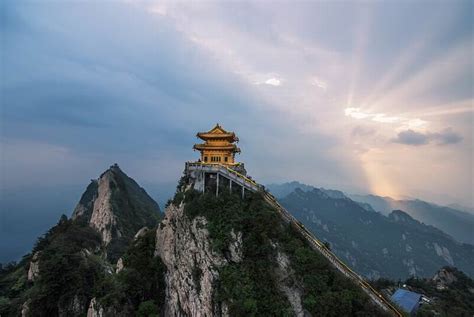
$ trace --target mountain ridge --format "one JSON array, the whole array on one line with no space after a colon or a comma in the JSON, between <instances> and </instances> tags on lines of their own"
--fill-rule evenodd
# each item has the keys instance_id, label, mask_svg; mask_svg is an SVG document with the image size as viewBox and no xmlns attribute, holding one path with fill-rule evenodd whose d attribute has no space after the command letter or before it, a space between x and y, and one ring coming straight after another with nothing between
<instances>
[{"instance_id":1,"label":"mountain ridge","mask_svg":"<svg viewBox=\"0 0 474 317\"><path fill-rule=\"evenodd\" d=\"M114 165L88 186L75 209L70 220L65 216L38 241L32 252L18 264L0 271L0 311L1 315L44 316L121 316L160 314L167 316L182 315L199 316L203 311L215 316L254 315L293 315L297 316L352 315L357 313L369 316L385 316L357 285L335 269L327 259L310 248L300 234L293 230L259 194L246 193L245 199L240 194L223 193L219 195L199 193L183 178L179 183L177 193L167 206L164 220L157 226L147 229L141 228L130 237L120 218L125 218L145 204L134 204L134 199L143 194L142 189L132 183L122 184L129 179ZM110 257L110 247L126 235L129 241L115 257ZM137 229L145 219L137 219ZM96 222L97 217L106 221Z\"/></svg>"},{"instance_id":2,"label":"mountain ridge","mask_svg":"<svg viewBox=\"0 0 474 317\"><path fill-rule=\"evenodd\" d=\"M474 236L471 229L474 228L474 215L462 210L457 210L447 206L441 206L434 203L424 201L420 199L401 200L397 200L390 197L383 197L371 194L364 195L343 193L343 191L321 188L301 183L296 181L286 183L267 185L267 188L279 198L283 198L295 189L299 188L306 191L316 188L327 194L333 198L348 198L358 203L365 209L379 212L384 215L388 216L393 210L403 210L414 218L428 225L431 225L447 233L460 242L468 243L474 246Z\"/></svg>"},{"instance_id":3,"label":"mountain ridge","mask_svg":"<svg viewBox=\"0 0 474 317\"><path fill-rule=\"evenodd\" d=\"M92 180L81 197L72 214L71 219L85 223L97 230L101 235L103 245L110 251L109 254L114 260L118 259L121 249L130 242L138 230L144 227L152 227L158 222L160 215L160 209L157 203L147 194L145 190L123 172L117 164L114 164L96 179Z\"/></svg>"},{"instance_id":4,"label":"mountain ridge","mask_svg":"<svg viewBox=\"0 0 474 317\"><path fill-rule=\"evenodd\" d=\"M351 315L382 316L386 314L355 281L337 270L329 260L311 247L301 231L283 219L272 204L266 201L262 192L220 191L201 192L194 189L194 179L186 175L179 180L175 196L168 202L163 220L157 223L159 207L136 182L121 171L117 165L113 165L88 185L69 219L65 216L38 241L32 251L20 263L0 269L0 311L1 315L42 316L146 316L159 314L166 316L198 316L202 314L213 316L268 316L272 315L317 316L347 316ZM332 222L319 215L316 219L313 208L305 211L318 226L317 237L325 238L324 232L347 232L344 223L354 225L358 231L368 225L373 232L379 218L394 223L408 231L397 231L413 253L421 251L412 242L411 235L429 233L446 240L447 236L439 230L423 225L404 212L395 210L387 218L376 211L365 209L339 191L314 189L306 192L297 188L280 203L290 205L301 198L306 203L316 201L346 212L344 221ZM429 247L446 262L460 262L451 245L440 243ZM341 253L339 243L331 243L334 252L357 268L353 254ZM418 272L419 263L404 259L404 265ZM388 258L398 256L392 249L387 249ZM334 210L327 208L326 215L335 215ZM361 251L363 239L358 240ZM390 230L384 230L384 234L390 235ZM409 231L412 226L419 231Z\"/></svg>"},{"instance_id":5,"label":"mountain ridge","mask_svg":"<svg viewBox=\"0 0 474 317\"><path fill-rule=\"evenodd\" d=\"M315 188L310 191L304 191L298 188L284 198L279 201L285 207L311 231L317 236L330 243L332 249L340 258L348 262L356 271L370 278L386 277L397 278L405 278L411 275L420 276L428 276L444 265L455 265L472 276L473 272L470 263L474 262L474 246L460 243L439 229L421 223L403 211L395 210L388 217L372 210L365 209L359 204L348 198L332 198L321 190Z\"/></svg>"},{"instance_id":6,"label":"mountain ridge","mask_svg":"<svg viewBox=\"0 0 474 317\"><path fill-rule=\"evenodd\" d=\"M449 234L461 242L474 244L474 236L471 229L474 228L474 215L468 213L464 211L458 210L445 206L440 206L436 204L417 199L411 200L398 200L388 197L382 197L374 195L351 195L347 195L354 200L363 203L368 203L377 211L387 215L391 210L398 209L404 210L414 218L421 221L426 224L434 226Z\"/></svg>"}]
</instances>

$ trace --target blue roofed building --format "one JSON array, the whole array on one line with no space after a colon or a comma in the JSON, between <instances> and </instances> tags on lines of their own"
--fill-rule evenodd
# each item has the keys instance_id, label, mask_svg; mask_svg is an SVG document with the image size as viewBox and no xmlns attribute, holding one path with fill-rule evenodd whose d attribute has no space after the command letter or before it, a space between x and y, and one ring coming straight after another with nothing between
<instances>
[{"instance_id":1,"label":"blue roofed building","mask_svg":"<svg viewBox=\"0 0 474 317\"><path fill-rule=\"evenodd\" d=\"M420 305L420 301L423 295L403 289L399 289L391 296L391 300L395 303L401 308L407 312L413 317L416 313Z\"/></svg>"}]
</instances>

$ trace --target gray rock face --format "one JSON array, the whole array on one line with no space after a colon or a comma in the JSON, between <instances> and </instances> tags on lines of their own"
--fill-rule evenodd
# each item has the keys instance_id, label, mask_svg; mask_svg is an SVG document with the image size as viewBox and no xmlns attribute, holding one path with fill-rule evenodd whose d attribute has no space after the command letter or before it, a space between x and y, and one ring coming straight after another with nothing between
<instances>
[{"instance_id":1,"label":"gray rock face","mask_svg":"<svg viewBox=\"0 0 474 317\"><path fill-rule=\"evenodd\" d=\"M28 300L24 303L23 304L21 308L21 315L22 317L26 317L29 316L30 312L30 306L29 308L30 300Z\"/></svg>"},{"instance_id":2,"label":"gray rock face","mask_svg":"<svg viewBox=\"0 0 474 317\"><path fill-rule=\"evenodd\" d=\"M87 317L103 317L104 315L104 309L97 303L96 298L92 298L92 299L90 302L87 312Z\"/></svg>"},{"instance_id":3,"label":"gray rock face","mask_svg":"<svg viewBox=\"0 0 474 317\"><path fill-rule=\"evenodd\" d=\"M141 228L136 234L135 233L134 240L138 240L137 239L144 236L149 230L149 228L145 227Z\"/></svg>"},{"instance_id":4,"label":"gray rock face","mask_svg":"<svg viewBox=\"0 0 474 317\"><path fill-rule=\"evenodd\" d=\"M124 259L120 258L119 259L117 262L116 267L116 271L114 272L118 273L124 269L124 265L123 260Z\"/></svg>"},{"instance_id":5,"label":"gray rock face","mask_svg":"<svg viewBox=\"0 0 474 317\"><path fill-rule=\"evenodd\" d=\"M91 300L87 309L86 317L107 317L111 316L118 317L122 317L135 316L136 314L132 308L128 306L122 307L119 311L113 307L108 307L104 308L94 296ZM85 314L81 314L82 317Z\"/></svg>"},{"instance_id":6,"label":"gray rock face","mask_svg":"<svg viewBox=\"0 0 474 317\"><path fill-rule=\"evenodd\" d=\"M230 254L226 255L218 254L212 250L206 219L200 216L190 219L184 214L184 205L176 206L172 204L167 208L165 217L156 232L156 242L155 255L160 256L167 269L165 279L166 285L165 316L229 316L227 303L218 301L215 297L216 293L215 287L219 279L219 268L231 263L240 263L243 259L242 232L231 231L230 235L232 239L228 248ZM275 273L278 278L278 286L289 302L295 316L306 316L302 303L302 291L291 267L290 260L286 254L280 250L276 242L273 246L277 252Z\"/></svg>"},{"instance_id":7,"label":"gray rock face","mask_svg":"<svg viewBox=\"0 0 474 317\"><path fill-rule=\"evenodd\" d=\"M33 256L31 261L30 264L28 272L28 281L33 281L38 277L39 273L39 258L40 252L36 252Z\"/></svg>"},{"instance_id":8,"label":"gray rock face","mask_svg":"<svg viewBox=\"0 0 474 317\"><path fill-rule=\"evenodd\" d=\"M450 271L444 268L443 268L436 273L432 279L434 281L441 285L445 286L449 285L454 282L458 280L457 279L453 272Z\"/></svg>"},{"instance_id":9,"label":"gray rock face","mask_svg":"<svg viewBox=\"0 0 474 317\"><path fill-rule=\"evenodd\" d=\"M155 201L132 179L125 174L117 165L113 165L100 176L98 180L93 180L82 196L72 215L72 220L84 221L97 230L101 234L103 246L108 246L115 242L124 245L131 241L138 230L144 227L151 227L155 226L159 218L159 207Z\"/></svg>"},{"instance_id":10,"label":"gray rock face","mask_svg":"<svg viewBox=\"0 0 474 317\"><path fill-rule=\"evenodd\" d=\"M293 272L290 266L290 261L287 255L283 252L277 251L277 258L278 268L276 273L279 279L279 284L280 288L287 298L293 310L294 316L301 317L305 316L305 312L303 308L301 300L302 296L302 290L298 287L293 278Z\"/></svg>"},{"instance_id":11,"label":"gray rock face","mask_svg":"<svg viewBox=\"0 0 474 317\"><path fill-rule=\"evenodd\" d=\"M98 185L98 195L94 201L93 206L93 210L90 221L90 225L94 228L101 234L103 243L107 245L110 243L113 237L121 237L122 235L120 228L117 228L117 220L112 208L112 186L114 186L114 174L107 172L99 178Z\"/></svg>"},{"instance_id":12,"label":"gray rock face","mask_svg":"<svg viewBox=\"0 0 474 317\"><path fill-rule=\"evenodd\" d=\"M71 301L64 303L58 303L58 316L63 317L77 316L78 317L83 315L87 308L87 300L83 297L76 294Z\"/></svg>"},{"instance_id":13,"label":"gray rock face","mask_svg":"<svg viewBox=\"0 0 474 317\"><path fill-rule=\"evenodd\" d=\"M242 234L243 233L239 232L236 234L232 229L231 234L231 235L233 242L229 247L230 255L230 260L237 263L242 261L243 254L242 253Z\"/></svg>"},{"instance_id":14,"label":"gray rock face","mask_svg":"<svg viewBox=\"0 0 474 317\"><path fill-rule=\"evenodd\" d=\"M166 286L165 316L201 316L228 315L225 303L217 303L214 299L214 285L218 278L218 268L229 262L223 256L219 255L212 250L210 243L209 234L206 228L207 220L202 217L197 217L191 220L184 215L184 205L178 206L171 205L167 208L165 217L157 230L157 241L155 254L160 256L167 269L165 278ZM232 261L241 261L241 233L234 233L235 240L229 248L232 253Z\"/></svg>"},{"instance_id":15,"label":"gray rock face","mask_svg":"<svg viewBox=\"0 0 474 317\"><path fill-rule=\"evenodd\" d=\"M72 219L77 219L82 217L89 221L94 209L94 203L98 195L98 180L91 180L91 182L86 189L81 198L79 202L75 208L72 215Z\"/></svg>"}]
</instances>

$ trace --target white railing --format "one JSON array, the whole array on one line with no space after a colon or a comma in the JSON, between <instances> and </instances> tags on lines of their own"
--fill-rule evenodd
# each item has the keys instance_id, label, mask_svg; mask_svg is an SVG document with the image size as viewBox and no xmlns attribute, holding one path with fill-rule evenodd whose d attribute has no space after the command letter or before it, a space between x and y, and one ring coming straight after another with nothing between
<instances>
[{"instance_id":1,"label":"white railing","mask_svg":"<svg viewBox=\"0 0 474 317\"><path fill-rule=\"evenodd\" d=\"M206 172L210 172L219 173L227 177L242 186L252 191L257 191L263 188L263 187L248 177L240 173L225 165L219 164L214 164L198 162L187 162L186 165L187 168L193 170L201 170Z\"/></svg>"}]
</instances>

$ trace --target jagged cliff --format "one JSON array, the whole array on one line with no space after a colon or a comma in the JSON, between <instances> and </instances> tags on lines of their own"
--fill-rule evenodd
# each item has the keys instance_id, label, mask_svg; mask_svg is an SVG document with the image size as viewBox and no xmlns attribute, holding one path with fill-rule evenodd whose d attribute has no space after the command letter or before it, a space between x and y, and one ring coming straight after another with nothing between
<instances>
[{"instance_id":1,"label":"jagged cliff","mask_svg":"<svg viewBox=\"0 0 474 317\"><path fill-rule=\"evenodd\" d=\"M218 197L208 194L201 194L190 189L185 192L178 192L173 202L167 207L164 218L156 232L156 245L155 254L160 257L166 268L165 281L166 287L163 311L166 316L245 316L249 315L264 316L280 315L303 316L352 315L360 312L368 316L380 316L384 314L376 308L362 290L334 269L327 260L309 247L304 239L278 216L259 194L248 195L246 199L224 193Z\"/></svg>"},{"instance_id":2,"label":"jagged cliff","mask_svg":"<svg viewBox=\"0 0 474 317\"><path fill-rule=\"evenodd\" d=\"M39 240L32 253L16 266L2 271L0 278L0 315L45 316L147 316L160 314L166 316L273 316L277 315L300 316L337 316L350 315L379 316L383 315L358 286L334 269L326 259L308 245L305 239L280 217L259 193L246 194L245 198L227 193L216 195L199 193L183 178L173 200L167 206L164 219L156 225L157 205L137 184L117 167L113 166L87 187L70 220L63 216L58 224Z\"/></svg>"},{"instance_id":3,"label":"jagged cliff","mask_svg":"<svg viewBox=\"0 0 474 317\"><path fill-rule=\"evenodd\" d=\"M0 281L0 316L83 316L91 305L91 301L96 297L104 299L107 292L116 291L114 271L120 271L120 266L127 262L126 256L137 246L134 242L146 232L146 227L155 228L160 218L160 210L157 204L134 180L129 177L115 164L90 183L76 207L70 219L63 215L56 226L52 227L45 235L39 238L30 255L26 255L19 264L1 270ZM125 316L135 313L134 303L130 303L131 299L125 299L120 303L115 303L102 312L120 312ZM142 284L145 282L127 276L124 285ZM98 305L111 302L106 298L103 302L97 301ZM150 253L153 258L154 240ZM147 280L158 280L146 275ZM159 271L160 265L151 265ZM143 256L145 263L150 257ZM137 294L129 294L131 298ZM115 297L120 297L118 292Z\"/></svg>"},{"instance_id":4,"label":"jagged cliff","mask_svg":"<svg viewBox=\"0 0 474 317\"><path fill-rule=\"evenodd\" d=\"M166 215L156 232L156 255L161 257L167 269L165 280L166 288L165 315L174 316L182 314L196 316L200 314L204 316L220 315L222 312L213 299L213 289L218 278L218 268L226 263L226 259L212 250L207 228L207 221L203 216L190 219L184 216L184 206L170 205L166 211ZM237 255L234 260L238 260Z\"/></svg>"},{"instance_id":5,"label":"jagged cliff","mask_svg":"<svg viewBox=\"0 0 474 317\"><path fill-rule=\"evenodd\" d=\"M99 176L98 180L92 180L77 205L72 215L72 219L78 221L85 222L98 231L101 235L103 244L107 249L112 251L108 254L114 258L115 253L120 253L120 249L127 245L139 229L143 227L152 227L157 223L160 211L158 204L131 178L129 177L115 164Z\"/></svg>"}]
</instances>

